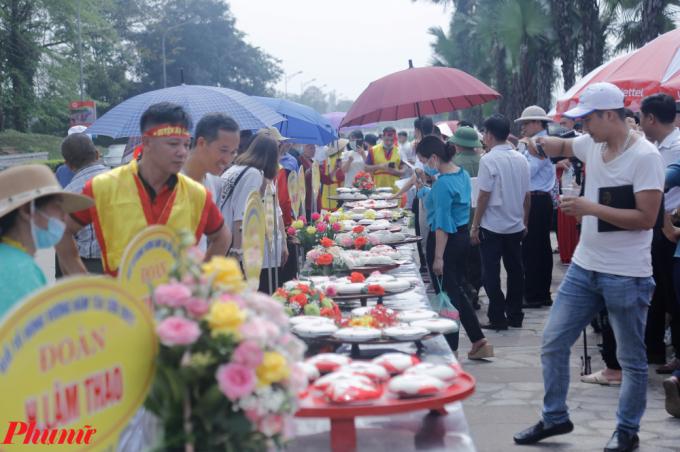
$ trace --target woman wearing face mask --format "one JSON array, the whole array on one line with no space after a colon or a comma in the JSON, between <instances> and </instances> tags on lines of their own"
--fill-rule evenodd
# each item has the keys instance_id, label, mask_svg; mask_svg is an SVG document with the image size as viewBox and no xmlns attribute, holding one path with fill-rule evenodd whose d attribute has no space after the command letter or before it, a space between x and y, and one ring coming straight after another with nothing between
<instances>
[{"instance_id":1,"label":"woman wearing face mask","mask_svg":"<svg viewBox=\"0 0 680 452\"><path fill-rule=\"evenodd\" d=\"M438 176L431 189L421 188L418 196L424 196L428 224L430 228L426 249L428 263L433 274L433 283L436 291L444 290L460 313L461 322L472 344L468 359L481 359L493 356L493 347L489 344L482 331L478 320L470 302L465 296L462 286L465 269L464 265L469 243L467 226L469 221L471 194L471 183L469 174L451 161L455 151L454 145L445 143L437 137L427 136L422 139L416 150L417 157L424 165L424 170L429 176ZM438 287L437 279L442 280L443 288Z\"/></svg>"},{"instance_id":2,"label":"woman wearing face mask","mask_svg":"<svg viewBox=\"0 0 680 452\"><path fill-rule=\"evenodd\" d=\"M86 209L93 204L92 199L81 195L64 192L56 178L47 166L39 165L25 165L8 169L0 172L0 319L17 302L32 292L46 285L46 278L33 257L37 249L50 248L57 244L62 238L65 228L65 214Z\"/></svg>"}]
</instances>

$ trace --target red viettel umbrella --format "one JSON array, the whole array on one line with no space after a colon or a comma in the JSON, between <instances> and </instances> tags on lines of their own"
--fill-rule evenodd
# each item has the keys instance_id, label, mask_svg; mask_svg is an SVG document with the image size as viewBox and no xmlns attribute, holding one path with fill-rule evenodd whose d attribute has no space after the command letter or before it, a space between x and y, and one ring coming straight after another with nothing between
<instances>
[{"instance_id":1,"label":"red viettel umbrella","mask_svg":"<svg viewBox=\"0 0 680 452\"><path fill-rule=\"evenodd\" d=\"M598 82L609 82L616 85L624 92L626 106L634 110L639 110L642 99L649 95L661 92L666 93L680 100L680 29L676 29L658 37L639 49L613 59L586 75L563 95L558 98L555 114L560 115L577 104L579 96L588 85Z\"/></svg>"},{"instance_id":2,"label":"red viettel umbrella","mask_svg":"<svg viewBox=\"0 0 680 452\"><path fill-rule=\"evenodd\" d=\"M499 93L477 79L458 69L443 67L429 67L415 68L411 68L391 74L372 82L356 100L344 118L341 127L430 115L463 109L488 102L501 97Z\"/></svg>"}]
</instances>

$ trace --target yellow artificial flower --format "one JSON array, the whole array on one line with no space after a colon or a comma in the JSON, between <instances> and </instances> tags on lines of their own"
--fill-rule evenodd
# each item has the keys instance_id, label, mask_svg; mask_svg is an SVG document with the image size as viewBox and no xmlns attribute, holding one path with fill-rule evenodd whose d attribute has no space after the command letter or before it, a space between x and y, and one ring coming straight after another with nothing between
<instances>
[{"instance_id":1,"label":"yellow artificial flower","mask_svg":"<svg viewBox=\"0 0 680 452\"><path fill-rule=\"evenodd\" d=\"M312 226L308 226L306 229L306 232L311 235L316 234L317 231L316 227Z\"/></svg>"},{"instance_id":2,"label":"yellow artificial flower","mask_svg":"<svg viewBox=\"0 0 680 452\"><path fill-rule=\"evenodd\" d=\"M220 334L232 334L238 337L238 328L246 320L246 313L240 309L238 305L234 302L216 302L211 305L210 310L205 319L207 320L213 336Z\"/></svg>"},{"instance_id":3,"label":"yellow artificial flower","mask_svg":"<svg viewBox=\"0 0 680 452\"><path fill-rule=\"evenodd\" d=\"M299 230L303 228L304 226L304 224L302 220L296 220L291 223L291 226L297 230Z\"/></svg>"},{"instance_id":4,"label":"yellow artificial flower","mask_svg":"<svg viewBox=\"0 0 680 452\"><path fill-rule=\"evenodd\" d=\"M262 363L257 367L256 372L258 379L258 383L262 386L267 386L281 381L287 378L291 372L284 356L277 352L265 352L264 354Z\"/></svg>"},{"instance_id":5,"label":"yellow artificial flower","mask_svg":"<svg viewBox=\"0 0 680 452\"><path fill-rule=\"evenodd\" d=\"M376 218L376 214L375 210L369 209L364 212L364 218L372 220Z\"/></svg>"},{"instance_id":6,"label":"yellow artificial flower","mask_svg":"<svg viewBox=\"0 0 680 452\"><path fill-rule=\"evenodd\" d=\"M213 284L218 285L225 289L236 292L241 290L243 287L243 275L239 263L236 259L229 257L215 256L207 263L203 264L202 269L205 274L210 277L213 277Z\"/></svg>"}]
</instances>

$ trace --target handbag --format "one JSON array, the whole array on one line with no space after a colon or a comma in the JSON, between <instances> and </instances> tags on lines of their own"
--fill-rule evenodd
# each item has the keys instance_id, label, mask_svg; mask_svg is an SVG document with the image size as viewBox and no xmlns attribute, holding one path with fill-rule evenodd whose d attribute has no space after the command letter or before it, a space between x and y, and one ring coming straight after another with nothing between
<instances>
[{"instance_id":1,"label":"handbag","mask_svg":"<svg viewBox=\"0 0 680 452\"><path fill-rule=\"evenodd\" d=\"M437 276L436 281L439 287L439 293L430 297L430 304L433 310L443 317L458 321L460 317L459 312L452 303L449 296L443 289L442 276Z\"/></svg>"}]
</instances>

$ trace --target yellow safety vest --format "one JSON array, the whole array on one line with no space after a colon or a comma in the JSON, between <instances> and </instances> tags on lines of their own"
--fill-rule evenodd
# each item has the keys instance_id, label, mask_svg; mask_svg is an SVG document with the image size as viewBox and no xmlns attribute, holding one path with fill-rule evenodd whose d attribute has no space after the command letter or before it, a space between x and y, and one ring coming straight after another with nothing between
<instances>
[{"instance_id":1,"label":"yellow safety vest","mask_svg":"<svg viewBox=\"0 0 680 452\"><path fill-rule=\"evenodd\" d=\"M112 275L116 274L123 254L129 242L140 232L152 223L166 225L177 231L186 230L194 232L198 241L203 233L206 219L202 216L207 198L207 191L204 186L181 174L177 174L178 180L162 215L158 218L157 223L150 222L146 214L151 209L149 204L140 198L140 190L145 190L137 176L138 172L137 160L133 160L128 164L97 176L91 181L96 212L93 218L94 227L102 252L102 260L105 271Z\"/></svg>"},{"instance_id":2,"label":"yellow safety vest","mask_svg":"<svg viewBox=\"0 0 680 452\"><path fill-rule=\"evenodd\" d=\"M337 193L337 188L341 185L337 183L329 184L322 183L322 187L321 208L327 210L336 210L338 206L338 201L329 199L330 196L335 196ZM337 153L327 158L324 162L326 176L327 174L330 178L335 170L337 160L338 160L340 154L338 151Z\"/></svg>"},{"instance_id":3,"label":"yellow safety vest","mask_svg":"<svg viewBox=\"0 0 680 452\"><path fill-rule=\"evenodd\" d=\"M376 165L387 163L395 163L395 169L399 169L401 162L400 153L398 148L396 145L392 148L390 158L386 159L385 151L382 144L378 144L372 148L373 164ZM374 180L377 187L390 187L396 192L395 182L400 178L398 177L387 173L381 170L374 171Z\"/></svg>"}]
</instances>

